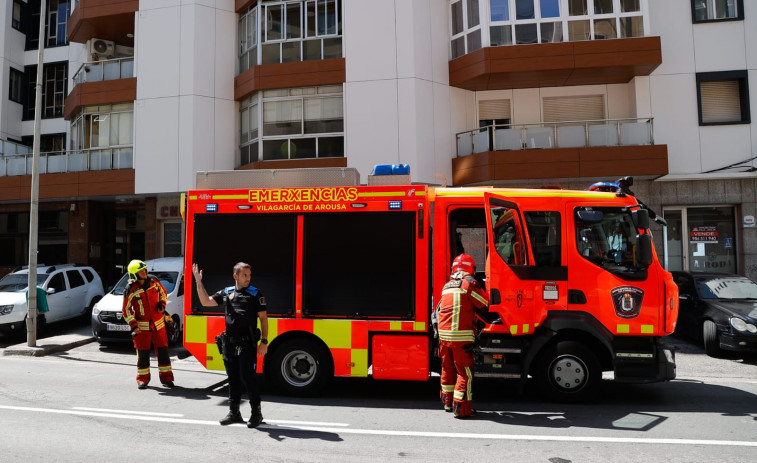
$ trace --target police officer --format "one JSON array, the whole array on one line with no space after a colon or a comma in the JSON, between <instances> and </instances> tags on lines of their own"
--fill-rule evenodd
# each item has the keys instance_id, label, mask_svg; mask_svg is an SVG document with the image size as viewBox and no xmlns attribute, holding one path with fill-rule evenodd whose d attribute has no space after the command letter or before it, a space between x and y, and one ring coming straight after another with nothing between
<instances>
[{"instance_id":1,"label":"police officer","mask_svg":"<svg viewBox=\"0 0 757 463\"><path fill-rule=\"evenodd\" d=\"M252 411L251 416L247 423L248 428L255 428L263 422L260 397L255 379L257 357L266 355L268 340L268 324L265 298L260 290L250 285L251 277L251 267L248 263L240 262L233 267L234 284L209 296L202 282L203 275L197 263L193 263L193 271L201 304L206 307L223 306L225 311L225 332L222 355L229 382L229 412L220 422L221 426L244 422L240 412L242 382L247 391ZM259 348L257 344L257 318L260 318L262 335Z\"/></svg>"},{"instance_id":2,"label":"police officer","mask_svg":"<svg viewBox=\"0 0 757 463\"><path fill-rule=\"evenodd\" d=\"M145 389L150 381L150 350L151 344L155 346L159 369L159 377L162 384L169 388L174 387L174 380L169 353L165 321L165 310L167 299L165 288L156 278L147 275L147 264L140 260L132 260L128 265L127 269L131 278L124 292L122 311L125 321L130 325L134 345L137 351L137 384L139 389Z\"/></svg>"},{"instance_id":3,"label":"police officer","mask_svg":"<svg viewBox=\"0 0 757 463\"><path fill-rule=\"evenodd\" d=\"M439 344L439 354L442 360L441 385L440 397L446 411L454 413L454 418L465 418L472 415L472 391L474 356L472 350L475 345L475 319L477 310L488 310L488 298L484 289L480 287L474 277L475 271L475 263L472 257L466 254L461 254L454 259L449 282L443 287L440 302L437 309Z\"/></svg>"}]
</instances>

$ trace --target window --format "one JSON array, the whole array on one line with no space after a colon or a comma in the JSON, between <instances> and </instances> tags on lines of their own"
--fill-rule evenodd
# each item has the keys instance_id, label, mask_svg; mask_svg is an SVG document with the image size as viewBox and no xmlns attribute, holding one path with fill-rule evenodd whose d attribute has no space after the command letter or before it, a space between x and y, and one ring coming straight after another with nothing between
<instances>
[{"instance_id":1,"label":"window","mask_svg":"<svg viewBox=\"0 0 757 463\"><path fill-rule=\"evenodd\" d=\"M479 0L458 0L451 2L450 7L452 31L451 50L451 58L453 59L463 55L480 49L483 45L482 41ZM502 15L503 9L506 9L506 5L497 4L497 14ZM501 37L502 32L498 31L498 37Z\"/></svg>"},{"instance_id":2,"label":"window","mask_svg":"<svg viewBox=\"0 0 757 463\"><path fill-rule=\"evenodd\" d=\"M92 282L94 279L94 275L91 270L87 269L82 269L82 271L87 281L88 282Z\"/></svg>"},{"instance_id":3,"label":"window","mask_svg":"<svg viewBox=\"0 0 757 463\"><path fill-rule=\"evenodd\" d=\"M45 47L52 47L68 45L67 38L67 25L71 9L71 2L66 0L47 0L47 10L45 18ZM40 0L28 0L29 13L28 22L23 28L26 35L26 50L38 49L39 33L39 22Z\"/></svg>"},{"instance_id":4,"label":"window","mask_svg":"<svg viewBox=\"0 0 757 463\"><path fill-rule=\"evenodd\" d=\"M22 10L25 4L18 0L14 0L13 4L12 19L12 27L17 30L22 31Z\"/></svg>"},{"instance_id":5,"label":"window","mask_svg":"<svg viewBox=\"0 0 757 463\"><path fill-rule=\"evenodd\" d=\"M76 270L69 270L65 272L68 279L70 287L74 288L82 286L86 283L80 273Z\"/></svg>"},{"instance_id":6,"label":"window","mask_svg":"<svg viewBox=\"0 0 757 463\"><path fill-rule=\"evenodd\" d=\"M40 152L46 153L51 152L58 152L65 151L66 147L66 133L60 133L56 134L44 134L40 135ZM22 137L23 143L29 146L33 146L33 135Z\"/></svg>"},{"instance_id":7,"label":"window","mask_svg":"<svg viewBox=\"0 0 757 463\"><path fill-rule=\"evenodd\" d=\"M23 104L23 93L22 95L24 73L15 69L11 67L9 77L9 100L13 101L17 103Z\"/></svg>"},{"instance_id":8,"label":"window","mask_svg":"<svg viewBox=\"0 0 757 463\"><path fill-rule=\"evenodd\" d=\"M66 291L66 284L64 279L63 272L60 272L52 276L48 284L48 289L54 289L56 293L60 293Z\"/></svg>"},{"instance_id":9,"label":"window","mask_svg":"<svg viewBox=\"0 0 757 463\"><path fill-rule=\"evenodd\" d=\"M748 86L748 76L747 71L730 71L726 72L698 73L696 77L699 107L699 126L714 125L739 124L750 123L750 116Z\"/></svg>"},{"instance_id":10,"label":"window","mask_svg":"<svg viewBox=\"0 0 757 463\"><path fill-rule=\"evenodd\" d=\"M42 93L42 119L63 117L64 105L64 100L67 93L67 62L60 62L58 63L48 63L43 66ZM23 116L24 120L33 120L35 108L37 67L34 65L25 67L25 78L27 86L27 93L25 97L24 111Z\"/></svg>"},{"instance_id":11,"label":"window","mask_svg":"<svg viewBox=\"0 0 757 463\"><path fill-rule=\"evenodd\" d=\"M116 146L129 146L133 144L133 103L121 103L123 104L92 106L85 107L81 114L74 120L71 127L72 140L71 149L85 149Z\"/></svg>"},{"instance_id":12,"label":"window","mask_svg":"<svg viewBox=\"0 0 757 463\"><path fill-rule=\"evenodd\" d=\"M743 0L691 0L692 10L692 18L694 23L731 20L744 20L743 7Z\"/></svg>"},{"instance_id":13,"label":"window","mask_svg":"<svg viewBox=\"0 0 757 463\"><path fill-rule=\"evenodd\" d=\"M529 238L536 267L559 267L561 263L561 228L560 230L561 218L560 213L555 211L526 211L524 214Z\"/></svg>"},{"instance_id":14,"label":"window","mask_svg":"<svg viewBox=\"0 0 757 463\"><path fill-rule=\"evenodd\" d=\"M258 152L262 150L262 160L344 157L344 125L342 85L327 86L269 90L256 94L242 102L240 111L241 131L241 165L261 160Z\"/></svg>"},{"instance_id":15,"label":"window","mask_svg":"<svg viewBox=\"0 0 757 463\"><path fill-rule=\"evenodd\" d=\"M240 14L238 26L239 54L240 73L257 64L267 64L342 57L342 25L341 0L298 0L300 1L259 2Z\"/></svg>"},{"instance_id":16,"label":"window","mask_svg":"<svg viewBox=\"0 0 757 463\"><path fill-rule=\"evenodd\" d=\"M179 257L183 255L182 236L182 222L167 222L163 224L163 257Z\"/></svg>"},{"instance_id":17,"label":"window","mask_svg":"<svg viewBox=\"0 0 757 463\"><path fill-rule=\"evenodd\" d=\"M736 238L736 227L737 214L732 206L703 206L701 207L678 207L666 208L663 212L665 218L668 222L667 239L664 256L665 270L704 271L719 273L737 273L738 265L737 258L743 251L738 250L739 242Z\"/></svg>"}]
</instances>

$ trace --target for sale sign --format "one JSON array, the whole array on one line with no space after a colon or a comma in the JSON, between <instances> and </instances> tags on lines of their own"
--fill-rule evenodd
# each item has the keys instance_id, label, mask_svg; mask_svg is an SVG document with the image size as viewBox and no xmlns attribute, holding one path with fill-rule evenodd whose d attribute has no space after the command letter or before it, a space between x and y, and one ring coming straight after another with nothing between
<instances>
[{"instance_id":1,"label":"for sale sign","mask_svg":"<svg viewBox=\"0 0 757 463\"><path fill-rule=\"evenodd\" d=\"M715 226L696 226L691 229L690 234L690 242L695 243L718 243L718 232Z\"/></svg>"}]
</instances>

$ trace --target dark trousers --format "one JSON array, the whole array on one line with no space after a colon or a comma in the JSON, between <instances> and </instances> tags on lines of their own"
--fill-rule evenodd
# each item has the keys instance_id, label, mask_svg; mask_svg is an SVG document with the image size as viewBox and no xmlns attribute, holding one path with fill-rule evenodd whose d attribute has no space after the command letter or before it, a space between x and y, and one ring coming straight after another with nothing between
<instances>
[{"instance_id":1,"label":"dark trousers","mask_svg":"<svg viewBox=\"0 0 757 463\"><path fill-rule=\"evenodd\" d=\"M231 404L237 404L241 403L242 387L244 383L250 402L251 406L255 407L260 405L261 401L258 389L255 381L257 353L256 346L248 344L243 344L241 349L237 349L237 345L231 344L227 358L223 359L229 382L229 400Z\"/></svg>"}]
</instances>

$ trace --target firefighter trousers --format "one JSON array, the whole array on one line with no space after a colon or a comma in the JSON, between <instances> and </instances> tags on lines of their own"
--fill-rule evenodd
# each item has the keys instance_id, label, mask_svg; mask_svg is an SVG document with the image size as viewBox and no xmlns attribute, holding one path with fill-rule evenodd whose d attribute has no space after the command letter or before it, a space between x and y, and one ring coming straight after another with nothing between
<instances>
[{"instance_id":1,"label":"firefighter trousers","mask_svg":"<svg viewBox=\"0 0 757 463\"><path fill-rule=\"evenodd\" d=\"M441 340L439 347L439 354L442 360L441 385L440 398L446 409L453 411L456 417L464 417L472 415L472 394L474 359L473 352L465 352L464 347L470 346L471 342L452 342Z\"/></svg>"},{"instance_id":2,"label":"firefighter trousers","mask_svg":"<svg viewBox=\"0 0 757 463\"><path fill-rule=\"evenodd\" d=\"M239 344L231 344L225 347L224 364L227 374L229 382L229 401L232 406L237 405L241 402L242 390L243 384L247 392L253 410L260 405L261 401L255 378L256 371L257 351L256 345L251 342L246 342Z\"/></svg>"},{"instance_id":3,"label":"firefighter trousers","mask_svg":"<svg viewBox=\"0 0 757 463\"><path fill-rule=\"evenodd\" d=\"M133 337L134 345L137 351L137 383L149 383L151 377L150 372L150 351L151 343L154 347L158 361L159 376L161 383L165 383L174 381L168 348L167 337L165 328L156 329L152 323L149 331L145 330Z\"/></svg>"}]
</instances>

